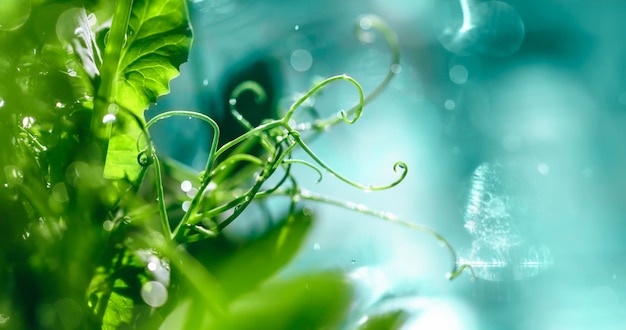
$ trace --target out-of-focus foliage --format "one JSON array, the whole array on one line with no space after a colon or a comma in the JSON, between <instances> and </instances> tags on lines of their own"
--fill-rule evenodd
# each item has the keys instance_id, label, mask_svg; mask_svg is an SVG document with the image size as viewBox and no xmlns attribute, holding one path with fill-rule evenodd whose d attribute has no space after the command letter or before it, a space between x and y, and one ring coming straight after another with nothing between
<instances>
[{"instance_id":1,"label":"out-of-focus foliage","mask_svg":"<svg viewBox=\"0 0 626 330\"><path fill-rule=\"evenodd\" d=\"M165 200L177 208L187 197L170 193L164 198L159 162L152 153L141 159L141 135L144 128L143 110L160 95L168 92L169 80L178 75L178 66L186 60L191 42L191 34L185 0L131 1L10 1L0 4L9 16L0 20L0 44L4 45L0 57L0 162L0 328L21 329L52 329L101 328L105 329L154 328L165 322L175 328L196 329L198 325L222 328L245 327L263 323L272 328L292 328L297 325L316 327L338 325L350 301L350 285L341 274L326 273L267 283L297 252L313 221L310 215L294 209L270 231L258 239L240 245L201 226L200 220L180 230L181 235L170 237L168 214L177 215L175 211L165 209ZM144 175L151 162L156 166L157 178ZM165 174L178 165L167 164Z\"/></svg>"}]
</instances>

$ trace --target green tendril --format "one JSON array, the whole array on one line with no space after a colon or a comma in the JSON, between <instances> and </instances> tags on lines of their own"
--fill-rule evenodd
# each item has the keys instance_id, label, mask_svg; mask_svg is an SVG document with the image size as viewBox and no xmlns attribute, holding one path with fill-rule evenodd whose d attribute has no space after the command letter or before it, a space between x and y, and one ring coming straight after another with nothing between
<instances>
[{"instance_id":1,"label":"green tendril","mask_svg":"<svg viewBox=\"0 0 626 330\"><path fill-rule=\"evenodd\" d=\"M297 108L310 98L332 82L343 80L349 82L357 88L359 95L359 100L353 111L351 110L347 112L354 115L354 119L349 119L346 111L342 110L339 112L341 119L348 124L353 124L361 115L364 102L364 96L363 89L357 81L348 75L338 75L326 79L318 83L296 101L292 105L284 116L282 121L287 125Z\"/></svg>"},{"instance_id":2,"label":"green tendril","mask_svg":"<svg viewBox=\"0 0 626 330\"><path fill-rule=\"evenodd\" d=\"M146 130L158 121L175 116L185 116L202 120L212 126L213 130L213 138L209 152L209 154L205 168L205 172L210 174L214 164L216 156L217 146L220 134L219 126L213 119L203 114L190 111L167 111L169 112L162 113L154 117L145 125ZM185 226L189 221L190 216L195 213L195 211L199 204L204 193L210 182L211 175L205 175L202 180L200 187L191 202L189 208L181 220L172 233L172 238L177 239L181 232L180 229Z\"/></svg>"},{"instance_id":3,"label":"green tendril","mask_svg":"<svg viewBox=\"0 0 626 330\"><path fill-rule=\"evenodd\" d=\"M321 167L332 175L336 177L342 181L354 187L367 191L376 191L385 190L393 187L397 185L402 182L408 173L408 166L403 162L396 162L393 168L396 173L400 169L403 171L398 179L387 185L381 186L377 186L362 184L353 181L340 174L325 163L322 159L318 157L302 139L298 134L291 134L296 143Z\"/></svg>"},{"instance_id":4,"label":"green tendril","mask_svg":"<svg viewBox=\"0 0 626 330\"><path fill-rule=\"evenodd\" d=\"M322 181L323 177L323 173L314 165L309 162L303 160L297 159L288 159L283 161L283 163L288 164L300 164L310 168L315 171L318 175L318 180L317 178L316 183L318 183Z\"/></svg>"},{"instance_id":5,"label":"green tendril","mask_svg":"<svg viewBox=\"0 0 626 330\"><path fill-rule=\"evenodd\" d=\"M237 100L242 93L247 92L252 92L255 96L255 102L258 104L264 103L267 98L266 92L260 84L254 81L248 80L238 85L233 91L230 96L229 103L229 108L235 119L247 129L251 130L255 128L244 117L236 108Z\"/></svg>"},{"instance_id":6,"label":"green tendril","mask_svg":"<svg viewBox=\"0 0 626 330\"><path fill-rule=\"evenodd\" d=\"M446 274L446 277L451 280L458 277L468 268L472 274L474 280L476 277L476 273L472 266L468 264L464 264L458 265L458 258L454 249L450 243L440 234L428 227L416 224L400 219L395 215L391 213L374 210L364 205L337 199L319 194L301 188L284 189L276 191L274 195L284 195L291 196L293 201L295 195L296 202L299 199L317 202L335 206L371 216L415 230L423 232L434 237L439 243L443 247L447 250L453 262L451 271Z\"/></svg>"},{"instance_id":7,"label":"green tendril","mask_svg":"<svg viewBox=\"0 0 626 330\"><path fill-rule=\"evenodd\" d=\"M395 75L399 73L400 67L400 49L397 37L391 28L380 17L373 15L365 15L360 18L356 25L356 32L357 36L367 33L372 33L368 31L374 29L381 33L386 42L391 54L391 59L386 76L381 83L360 102L348 110L342 113L340 118L334 115L308 123L305 123L299 126L299 130L312 130L322 131L339 123L341 119L353 114L357 113L366 105L376 98L388 85Z\"/></svg>"},{"instance_id":8,"label":"green tendril","mask_svg":"<svg viewBox=\"0 0 626 330\"><path fill-rule=\"evenodd\" d=\"M168 240L172 239L172 234L168 216L165 203L162 175L160 162L158 158L154 153L153 149L149 157L153 160L155 177L159 210L163 232Z\"/></svg>"},{"instance_id":9,"label":"green tendril","mask_svg":"<svg viewBox=\"0 0 626 330\"><path fill-rule=\"evenodd\" d=\"M221 172L228 169L233 167L237 164L242 162L246 162L254 164L263 167L265 163L257 157L247 154L237 154L229 157L225 160L217 165L210 175L212 177L214 177Z\"/></svg>"}]
</instances>

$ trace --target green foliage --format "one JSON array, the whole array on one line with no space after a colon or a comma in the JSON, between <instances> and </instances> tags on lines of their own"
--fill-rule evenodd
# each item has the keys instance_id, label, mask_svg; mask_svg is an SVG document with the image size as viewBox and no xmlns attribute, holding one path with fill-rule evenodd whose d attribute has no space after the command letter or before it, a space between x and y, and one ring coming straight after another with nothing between
<instances>
[{"instance_id":1,"label":"green foliage","mask_svg":"<svg viewBox=\"0 0 626 330\"><path fill-rule=\"evenodd\" d=\"M5 45L0 56L0 196L0 328L54 328L153 329L162 324L164 328L247 328L259 325L276 329L334 327L339 326L351 299L351 287L341 273L324 273L279 280L275 275L295 256L315 219L304 211L297 201L305 199L352 209L435 235L454 254L447 241L429 229L398 220L390 215L303 191L290 171L293 165L304 165L321 174L326 171L348 184L366 190L388 189L400 183L408 173L407 165L398 161L393 167L400 177L390 184L375 186L357 183L335 171L314 153L306 141L307 134L316 134L342 122L351 124L358 120L364 105L384 89L394 74L393 66L398 64L397 43L393 34L376 16L363 17L388 40L393 56L387 78L368 96L351 76L333 76L315 85L277 119L268 119L254 128L238 111L236 101L242 92L253 92L262 100L263 90L251 83L245 83L233 93L231 113L247 132L219 147L220 125L205 115L183 111L166 112L146 122L142 112L169 89L169 81L179 74L179 66L187 59L192 37L185 0L49 1L28 1L22 6L11 0L0 5L10 16L0 19L0 45ZM198 174L156 153L148 132L152 124L172 116L185 116L201 120L212 127L214 135L204 172ZM292 200L288 214L264 235L243 244L228 238L223 231L250 206L278 196ZM353 108L330 117L294 124L297 109L308 99L331 84L349 83L358 91L359 99ZM294 148L302 148L313 161L292 158ZM187 191L181 192L181 181L189 184ZM454 264L452 277L461 273ZM251 152L259 144L263 152Z\"/></svg>"}]
</instances>

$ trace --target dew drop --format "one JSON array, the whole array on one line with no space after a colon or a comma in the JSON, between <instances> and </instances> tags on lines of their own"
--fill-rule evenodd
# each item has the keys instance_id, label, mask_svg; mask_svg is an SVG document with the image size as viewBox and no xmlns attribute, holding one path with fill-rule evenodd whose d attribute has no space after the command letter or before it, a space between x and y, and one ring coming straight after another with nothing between
<instances>
[{"instance_id":1,"label":"dew drop","mask_svg":"<svg viewBox=\"0 0 626 330\"><path fill-rule=\"evenodd\" d=\"M65 108L65 104L59 101L58 100L55 104L55 108L60 109L61 109Z\"/></svg>"},{"instance_id":2,"label":"dew drop","mask_svg":"<svg viewBox=\"0 0 626 330\"><path fill-rule=\"evenodd\" d=\"M399 64L392 64L390 68L391 72L395 74L399 74L402 70L402 66Z\"/></svg>"},{"instance_id":3,"label":"dew drop","mask_svg":"<svg viewBox=\"0 0 626 330\"><path fill-rule=\"evenodd\" d=\"M231 98L230 100L229 98L229 103L231 106L235 106L237 104L237 100L235 98Z\"/></svg>"},{"instance_id":4,"label":"dew drop","mask_svg":"<svg viewBox=\"0 0 626 330\"><path fill-rule=\"evenodd\" d=\"M168 298L168 293L166 287L161 283L157 281L151 281L144 284L141 289L141 296L146 304L152 307L159 307L163 306L166 302Z\"/></svg>"},{"instance_id":5,"label":"dew drop","mask_svg":"<svg viewBox=\"0 0 626 330\"><path fill-rule=\"evenodd\" d=\"M0 98L0 108L4 107L5 103L5 101L1 96Z\"/></svg>"}]
</instances>

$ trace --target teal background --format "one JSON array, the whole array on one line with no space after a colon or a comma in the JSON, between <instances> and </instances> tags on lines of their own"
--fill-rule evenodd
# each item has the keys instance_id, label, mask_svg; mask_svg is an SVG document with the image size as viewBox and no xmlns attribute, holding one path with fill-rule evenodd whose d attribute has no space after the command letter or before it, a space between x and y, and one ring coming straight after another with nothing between
<instances>
[{"instance_id":1,"label":"teal background","mask_svg":"<svg viewBox=\"0 0 626 330\"><path fill-rule=\"evenodd\" d=\"M233 84L242 77L258 77L273 94L275 104L283 109L318 78L347 72L370 91L386 74L390 55L380 35L365 45L352 34L359 15L372 13L384 18L400 38L402 69L386 91L365 109L363 117L353 126L339 125L312 142L312 148L337 170L362 183L383 184L394 180L393 163L402 160L409 165L409 175L399 187L383 192L363 193L328 176L316 185L314 172L299 168L300 184L314 191L360 203L438 230L458 249L460 259L475 266L479 278L473 283L469 273L449 283L443 275L450 269L450 258L432 237L378 219L324 205L310 205L318 215L319 223L294 263L280 276L322 269L342 269L349 273L360 291L345 328L354 328L365 316L400 307L411 313L406 329L622 329L626 320L625 215L626 98L623 26L626 16L626 4L620 1L506 1L386 0L305 1L203 0L190 2L196 36L192 57L172 86L172 93L148 113L171 109L195 110L225 119L224 106ZM211 132L200 124L183 119L156 127L159 149L200 170L206 157ZM348 85L337 84L315 98L314 108L326 115L352 105L357 95ZM251 209L248 222L238 224L243 232L264 230Z\"/></svg>"}]
</instances>

